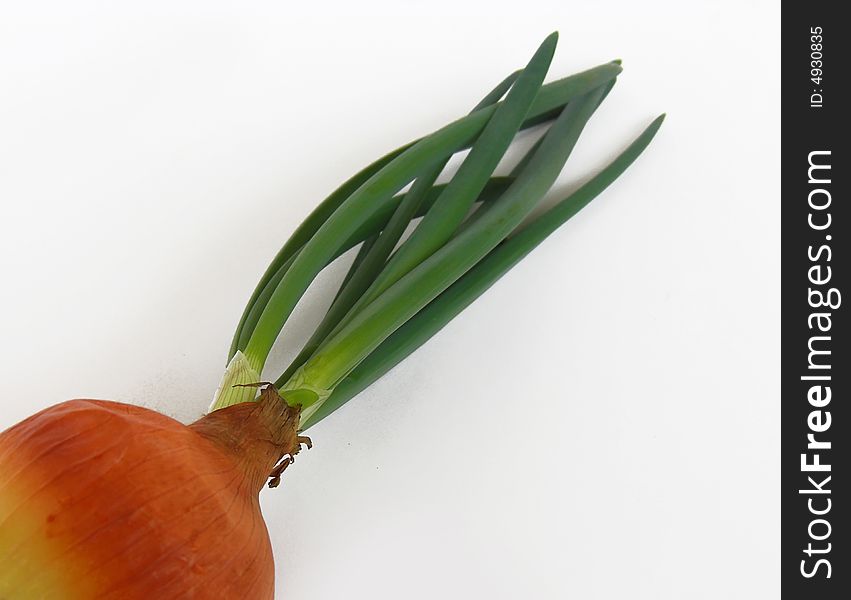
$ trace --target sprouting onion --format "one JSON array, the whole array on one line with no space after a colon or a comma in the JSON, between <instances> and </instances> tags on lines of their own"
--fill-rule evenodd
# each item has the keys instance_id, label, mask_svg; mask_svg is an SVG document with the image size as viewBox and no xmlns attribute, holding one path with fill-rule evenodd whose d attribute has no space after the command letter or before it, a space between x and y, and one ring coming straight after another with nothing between
<instances>
[{"instance_id":1,"label":"sprouting onion","mask_svg":"<svg viewBox=\"0 0 851 600\"><path fill-rule=\"evenodd\" d=\"M556 181L587 123L611 90L622 68L617 60L548 84L543 83L555 50L557 34L546 37L525 68L511 74L483 98L468 115L373 162L330 194L293 233L262 276L238 323L228 355L227 366L209 414L188 426L150 410L109 401L73 400L49 408L0 433L0 599L73 598L237 598L268 600L274 596L274 566L269 537L259 508L258 493L265 484L275 487L302 448L312 442L301 433L333 413L424 343L553 232L608 187L639 157L657 132L664 117L658 117L614 160L557 204L530 221L529 216ZM356 247L357 253L318 327L290 365L266 365L270 350L305 291L321 270ZM548 128L507 174L495 173L520 131L541 124ZM453 155L470 149L455 172L446 172ZM274 369L279 374L274 384L262 381L261 373Z\"/></svg>"}]
</instances>

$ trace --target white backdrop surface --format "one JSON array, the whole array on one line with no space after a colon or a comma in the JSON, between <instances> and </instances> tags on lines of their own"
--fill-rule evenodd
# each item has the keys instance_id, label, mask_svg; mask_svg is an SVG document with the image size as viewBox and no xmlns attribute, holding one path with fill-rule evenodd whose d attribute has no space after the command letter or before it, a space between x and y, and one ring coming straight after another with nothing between
<instances>
[{"instance_id":1,"label":"white backdrop surface","mask_svg":"<svg viewBox=\"0 0 851 600\"><path fill-rule=\"evenodd\" d=\"M753 599L779 596L779 5L772 2L432 2L316 4L313 15L278 3L178 2L126 10L107 3L0 5L0 340L0 430L50 404L74 397L108 398L140 404L189 422L202 414L218 382L233 329L251 289L286 236L329 191L372 159L461 115L508 72L523 65L547 32L562 33L550 79L619 57L625 62L620 82L586 130L551 199L588 177L663 110L669 116L654 143L627 174L410 359L311 432L316 448L302 455L279 489L261 494L275 549L281 599L553 598ZM280 368L324 309L320 300L344 270L338 266L317 281L269 363Z\"/></svg>"}]
</instances>

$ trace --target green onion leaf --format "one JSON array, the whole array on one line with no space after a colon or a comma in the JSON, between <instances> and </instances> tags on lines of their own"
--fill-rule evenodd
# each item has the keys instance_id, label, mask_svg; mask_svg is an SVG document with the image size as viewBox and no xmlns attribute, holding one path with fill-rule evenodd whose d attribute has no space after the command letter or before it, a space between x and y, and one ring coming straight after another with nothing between
<instances>
[{"instance_id":1,"label":"green onion leaf","mask_svg":"<svg viewBox=\"0 0 851 600\"><path fill-rule=\"evenodd\" d=\"M302 389L317 394L320 401L328 397L336 384L393 332L480 260L513 230L551 187L575 145L585 124L599 104L603 89L599 87L567 105L548 133L544 141L527 166L491 209L472 226L446 244L393 285L366 307L314 354L280 389L286 399L288 391L295 391L303 398Z\"/></svg>"},{"instance_id":2,"label":"green onion leaf","mask_svg":"<svg viewBox=\"0 0 851 600\"><path fill-rule=\"evenodd\" d=\"M310 214L293 233L275 257L261 278L252 294L237 326L229 352L228 360L232 359L237 350L243 350L253 330L254 319L251 327L245 327L252 309L258 317L266 305L274 287L264 294L267 287L276 286L283 274L282 267L290 264L293 257L337 208L347 198L374 174L413 144L413 142L389 153L366 167L346 181L314 209Z\"/></svg>"},{"instance_id":3,"label":"green onion leaf","mask_svg":"<svg viewBox=\"0 0 851 600\"><path fill-rule=\"evenodd\" d=\"M430 191L434 190L434 183L445 167L449 159L445 159L427 170L417 178L398 206L375 244L371 245L362 260L356 260L351 267L327 313L304 346L281 377L288 378L306 361L326 338L339 324L363 295L383 269L388 258ZM516 71L504 79L475 106L472 112L498 102L519 77L521 71ZM441 194L430 203L429 210L445 196L447 186L443 185Z\"/></svg>"},{"instance_id":4,"label":"green onion leaf","mask_svg":"<svg viewBox=\"0 0 851 600\"><path fill-rule=\"evenodd\" d=\"M553 232L588 204L620 176L641 154L656 134L664 119L663 115L658 118L616 158L600 172L566 198L544 213L527 226L509 237L462 277L386 339L346 377L337 385L327 400L313 414L302 421L302 429L308 429L329 415L373 383L432 337Z\"/></svg>"},{"instance_id":5,"label":"green onion leaf","mask_svg":"<svg viewBox=\"0 0 851 600\"><path fill-rule=\"evenodd\" d=\"M346 239L372 217L382 204L424 170L472 143L486 125L496 108L488 107L462 118L415 143L374 174L343 202L321 225L300 250L272 293L246 345L244 354L256 372L261 372L269 351L294 307L316 275L333 256L339 239ZM587 92L590 84L602 85L612 79L620 70L619 66L610 63L551 84L549 91L542 89L529 113L530 120L547 115L581 93Z\"/></svg>"},{"instance_id":6,"label":"green onion leaf","mask_svg":"<svg viewBox=\"0 0 851 600\"><path fill-rule=\"evenodd\" d=\"M368 291L357 305L363 307L438 249L450 238L469 211L476 197L505 153L523 122L542 85L553 56L558 37L556 32L545 39L490 120L441 196L416 229L392 257Z\"/></svg>"}]
</instances>

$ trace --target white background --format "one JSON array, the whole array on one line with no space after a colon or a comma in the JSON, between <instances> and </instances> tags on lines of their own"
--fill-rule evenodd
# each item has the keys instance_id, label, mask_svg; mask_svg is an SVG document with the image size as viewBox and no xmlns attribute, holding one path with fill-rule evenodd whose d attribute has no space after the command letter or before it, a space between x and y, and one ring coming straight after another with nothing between
<instances>
[{"instance_id":1,"label":"white background","mask_svg":"<svg viewBox=\"0 0 851 600\"><path fill-rule=\"evenodd\" d=\"M79 2L76 9L7 2L0 13L0 340L0 429L67 397L97 397L139 403L189 422L203 413L218 382L233 328L251 290L273 254L309 210L343 180L374 158L461 115L509 71L523 65L547 32L562 32L551 79L620 57L626 71L588 127L558 186L562 193L599 168L663 110L669 115L655 142L626 175L408 361L311 432L316 444L287 474L281 489L261 494L277 559L280 596L290 600L478 598L773 598L779 595L779 6L773 2L446 2L431 0L406 5L323 6L324 15L309 16L279 3L148 3L141 13ZM280 368L322 310L340 266L318 281L270 364Z\"/></svg>"}]
</instances>

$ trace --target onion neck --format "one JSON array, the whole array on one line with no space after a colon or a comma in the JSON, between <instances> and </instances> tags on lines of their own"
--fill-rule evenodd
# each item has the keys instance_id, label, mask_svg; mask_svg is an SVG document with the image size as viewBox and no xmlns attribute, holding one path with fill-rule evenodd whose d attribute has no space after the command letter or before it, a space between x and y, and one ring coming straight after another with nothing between
<instances>
[{"instance_id":1,"label":"onion neck","mask_svg":"<svg viewBox=\"0 0 851 600\"><path fill-rule=\"evenodd\" d=\"M229 363L209 409L211 414L225 408L245 403L251 404L257 397L257 384L260 380L262 366L258 367L241 351L237 351ZM303 369L299 368L280 388L280 395L291 408L301 408L301 423L313 414L330 395L333 390L313 385L307 378Z\"/></svg>"},{"instance_id":2,"label":"onion neck","mask_svg":"<svg viewBox=\"0 0 851 600\"><path fill-rule=\"evenodd\" d=\"M257 387L253 387L249 384L255 384L260 381L259 373L263 366L256 368L241 351L237 351L229 363L226 369L209 410L211 412L227 407L254 400L257 395Z\"/></svg>"},{"instance_id":3,"label":"onion neck","mask_svg":"<svg viewBox=\"0 0 851 600\"><path fill-rule=\"evenodd\" d=\"M261 392L256 402L242 402L211 412L189 426L193 430L213 443L233 457L245 474L245 484L253 493L258 493L270 477L274 478L270 485L276 485L276 466L290 462L299 451L302 443L310 445L309 439L298 435L301 408L290 406L284 401L273 386L268 385ZM243 388L252 390L252 398L257 388Z\"/></svg>"}]
</instances>

